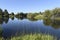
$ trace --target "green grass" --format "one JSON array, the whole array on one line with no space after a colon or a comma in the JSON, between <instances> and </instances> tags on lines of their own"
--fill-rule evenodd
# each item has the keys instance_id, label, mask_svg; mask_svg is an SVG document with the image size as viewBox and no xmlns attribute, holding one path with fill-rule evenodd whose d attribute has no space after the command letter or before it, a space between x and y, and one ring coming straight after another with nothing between
<instances>
[{"instance_id":1,"label":"green grass","mask_svg":"<svg viewBox=\"0 0 60 40\"><path fill-rule=\"evenodd\" d=\"M44 18L43 15L38 15L34 17L34 18L39 20Z\"/></svg>"},{"instance_id":2,"label":"green grass","mask_svg":"<svg viewBox=\"0 0 60 40\"><path fill-rule=\"evenodd\" d=\"M10 40L56 40L56 38L54 38L54 37L50 35L47 35L43 34L45 35L41 34L34 34L32 35L31 33L30 35L26 35L17 37L14 37Z\"/></svg>"}]
</instances>

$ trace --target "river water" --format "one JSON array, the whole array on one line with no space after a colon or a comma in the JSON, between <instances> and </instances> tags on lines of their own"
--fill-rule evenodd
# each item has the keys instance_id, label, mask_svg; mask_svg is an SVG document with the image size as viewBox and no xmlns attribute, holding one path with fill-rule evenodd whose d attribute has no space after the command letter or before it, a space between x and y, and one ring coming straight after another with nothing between
<instances>
[{"instance_id":1,"label":"river water","mask_svg":"<svg viewBox=\"0 0 60 40\"><path fill-rule=\"evenodd\" d=\"M4 19L0 19L0 37L3 37L5 39L10 38L12 35L12 37L17 36L24 34L29 34L33 33L31 34L40 33L47 34L55 36L59 39L60 39L60 21L54 20L49 20L51 19L45 20L32 20L34 21L27 19L21 19L13 18L15 19L7 18L6 19L2 20Z\"/></svg>"}]
</instances>

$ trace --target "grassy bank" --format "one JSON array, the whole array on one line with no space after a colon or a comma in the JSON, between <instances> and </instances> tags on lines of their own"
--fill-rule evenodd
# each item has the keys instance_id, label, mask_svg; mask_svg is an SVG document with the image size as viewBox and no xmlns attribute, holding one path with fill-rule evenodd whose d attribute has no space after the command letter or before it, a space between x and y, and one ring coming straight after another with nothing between
<instances>
[{"instance_id":1,"label":"grassy bank","mask_svg":"<svg viewBox=\"0 0 60 40\"><path fill-rule=\"evenodd\" d=\"M56 40L53 36L49 35L44 35L46 34L42 35L44 34L34 34L32 35L31 33L30 35L26 35L17 37L14 37L10 40Z\"/></svg>"},{"instance_id":2,"label":"grassy bank","mask_svg":"<svg viewBox=\"0 0 60 40\"><path fill-rule=\"evenodd\" d=\"M39 20L44 18L43 15L38 15L34 17L34 18Z\"/></svg>"}]
</instances>

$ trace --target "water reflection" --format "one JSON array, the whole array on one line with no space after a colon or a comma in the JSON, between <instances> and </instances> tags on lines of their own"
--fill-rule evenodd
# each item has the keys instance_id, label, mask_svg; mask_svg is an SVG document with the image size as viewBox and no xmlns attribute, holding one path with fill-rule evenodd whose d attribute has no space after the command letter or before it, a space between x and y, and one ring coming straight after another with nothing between
<instances>
[{"instance_id":1,"label":"water reflection","mask_svg":"<svg viewBox=\"0 0 60 40\"><path fill-rule=\"evenodd\" d=\"M3 17L5 18L0 18L0 24L3 24L3 22L8 23L9 18L7 17Z\"/></svg>"},{"instance_id":2,"label":"water reflection","mask_svg":"<svg viewBox=\"0 0 60 40\"><path fill-rule=\"evenodd\" d=\"M60 21L57 20L45 19L45 20L35 20L35 19L28 19L23 17L23 18L21 17L21 18L17 18L17 19L13 17L13 18L8 18L8 17L0 18L0 26L1 28L0 28L0 39L2 39L2 40L11 40L11 37L14 37L14 36L21 36L21 35L26 35L26 34L45 33L48 34L48 32L51 32L52 35L55 35L54 32L56 33L57 37L60 31L58 32L58 34L55 31L54 29L57 29L60 28ZM51 29L50 28L47 28L48 27L50 26L52 27ZM47 26L46 28L45 26ZM52 28L54 28L53 30ZM9 20L12 19L12 20ZM5 21L5 24L4 24ZM18 19L20 19L18 20ZM48 30L50 30L48 31ZM13 21L12 21L13 20ZM33 21L34 21L34 22ZM52 29L52 30L51 30ZM54 32L53 32L54 31ZM60 37L60 36L59 37Z\"/></svg>"},{"instance_id":3,"label":"water reflection","mask_svg":"<svg viewBox=\"0 0 60 40\"><path fill-rule=\"evenodd\" d=\"M0 24L3 24L3 18L0 18Z\"/></svg>"},{"instance_id":4,"label":"water reflection","mask_svg":"<svg viewBox=\"0 0 60 40\"><path fill-rule=\"evenodd\" d=\"M14 20L14 17L10 18L13 20Z\"/></svg>"},{"instance_id":5,"label":"water reflection","mask_svg":"<svg viewBox=\"0 0 60 40\"><path fill-rule=\"evenodd\" d=\"M52 26L53 28L58 29L60 28L60 21L58 20L57 20L45 19L43 22L44 24L48 26Z\"/></svg>"},{"instance_id":6,"label":"water reflection","mask_svg":"<svg viewBox=\"0 0 60 40\"><path fill-rule=\"evenodd\" d=\"M2 39L2 25L0 23L0 40Z\"/></svg>"},{"instance_id":7,"label":"water reflection","mask_svg":"<svg viewBox=\"0 0 60 40\"><path fill-rule=\"evenodd\" d=\"M19 20L27 19L26 18L26 17L15 17Z\"/></svg>"}]
</instances>

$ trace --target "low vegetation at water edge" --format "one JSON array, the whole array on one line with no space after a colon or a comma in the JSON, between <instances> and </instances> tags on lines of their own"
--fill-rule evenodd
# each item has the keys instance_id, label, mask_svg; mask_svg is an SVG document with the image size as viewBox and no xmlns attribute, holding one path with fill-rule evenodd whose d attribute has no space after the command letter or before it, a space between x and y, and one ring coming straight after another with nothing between
<instances>
[{"instance_id":1,"label":"low vegetation at water edge","mask_svg":"<svg viewBox=\"0 0 60 40\"><path fill-rule=\"evenodd\" d=\"M14 37L10 39L13 40L56 40L53 36L49 35L44 35L46 34L42 35L44 34L32 34L34 35L31 34L29 35L25 35L17 37Z\"/></svg>"}]
</instances>

